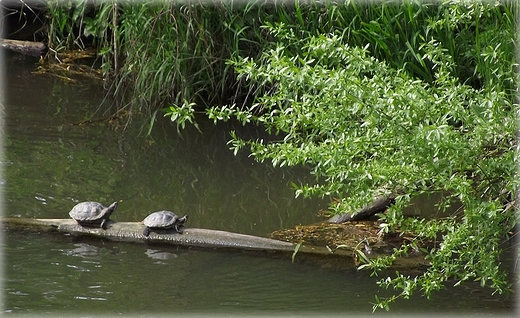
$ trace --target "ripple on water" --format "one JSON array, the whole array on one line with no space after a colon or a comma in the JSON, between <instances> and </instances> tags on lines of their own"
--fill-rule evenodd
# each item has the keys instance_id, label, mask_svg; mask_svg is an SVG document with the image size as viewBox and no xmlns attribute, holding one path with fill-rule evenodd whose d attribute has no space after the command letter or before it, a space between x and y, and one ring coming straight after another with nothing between
<instances>
[{"instance_id":1,"label":"ripple on water","mask_svg":"<svg viewBox=\"0 0 520 318\"><path fill-rule=\"evenodd\" d=\"M74 299L83 300L89 300L100 301L104 301L108 300L106 298L98 297L79 296L75 296Z\"/></svg>"}]
</instances>

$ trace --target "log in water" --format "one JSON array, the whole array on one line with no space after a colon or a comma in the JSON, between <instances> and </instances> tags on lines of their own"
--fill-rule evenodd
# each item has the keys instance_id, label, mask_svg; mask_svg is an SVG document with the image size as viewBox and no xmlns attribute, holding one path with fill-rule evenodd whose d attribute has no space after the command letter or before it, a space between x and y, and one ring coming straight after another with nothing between
<instances>
[{"instance_id":1,"label":"log in water","mask_svg":"<svg viewBox=\"0 0 520 318\"><path fill-rule=\"evenodd\" d=\"M44 219L22 218L3 218L2 223L8 228L12 229L33 230L68 233L72 235L98 237L114 241L118 241L165 244L209 248L220 248L248 250L256 251L295 252L296 244L262 237L218 230L195 228L185 228L183 234L176 233L173 229L169 230L154 231L146 238L142 233L144 226L141 222L118 222L110 221L107 229L85 227L78 225L73 219ZM325 247L301 245L298 249L298 253L344 256L351 257L353 251L343 250L337 250L333 253Z\"/></svg>"},{"instance_id":2,"label":"log in water","mask_svg":"<svg viewBox=\"0 0 520 318\"><path fill-rule=\"evenodd\" d=\"M20 53L27 55L38 57L43 56L47 53L48 49L47 45L42 42L37 42L25 41L6 39L0 39L0 47L4 48Z\"/></svg>"}]
</instances>

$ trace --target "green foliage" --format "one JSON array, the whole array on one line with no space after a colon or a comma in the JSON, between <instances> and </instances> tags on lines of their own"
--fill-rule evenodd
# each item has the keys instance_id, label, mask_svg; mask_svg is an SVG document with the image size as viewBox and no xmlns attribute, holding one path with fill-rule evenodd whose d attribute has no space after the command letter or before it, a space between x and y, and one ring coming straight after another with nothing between
<instances>
[{"instance_id":1,"label":"green foliage","mask_svg":"<svg viewBox=\"0 0 520 318\"><path fill-rule=\"evenodd\" d=\"M253 122L282 137L272 143L262 140L243 140L233 134L234 151L247 146L258 161L270 160L275 166L310 165L316 178L316 184L300 186L296 193L308 196L331 196L336 198L329 208L338 213L356 211L370 202L375 197L387 192L402 193L383 218L390 230L398 229L413 233L416 243L443 235L440 246L429 251L430 268L423 274L412 278L401 275L380 281L381 286L402 290L399 295L379 302L376 306L384 308L398 297L407 298L418 288L428 296L443 287L448 280L478 280L501 294L509 289L508 281L500 268L500 245L517 220L514 209L504 209L504 191L512 194L517 186L514 178L516 163L515 141L517 105L513 101L513 96L490 80L483 89L476 89L459 81L453 74L456 67L453 58L434 37L421 45L433 69L433 84L411 77L407 71L393 68L369 55L366 48L352 47L343 43L339 36L312 35L303 42L281 23L269 28L278 39L278 45L264 53L260 59L235 59L231 62L238 74L239 80L245 80L269 93L257 97L250 109L244 110L233 105L209 109L208 113L211 118L222 121L234 116L245 124ZM429 221L405 218L402 213L412 197L438 191L449 193L448 198L458 199L464 207L463 214L452 218ZM388 264L389 258L364 265L377 271ZM301 44L301 54L287 53L295 42ZM508 72L497 77L514 80L514 73ZM405 248L395 251L394 256L403 254Z\"/></svg>"},{"instance_id":2,"label":"green foliage","mask_svg":"<svg viewBox=\"0 0 520 318\"><path fill-rule=\"evenodd\" d=\"M299 243L295 245L294 251L292 255L292 261L294 264L295 258L301 246L301 243Z\"/></svg>"},{"instance_id":3,"label":"green foliage","mask_svg":"<svg viewBox=\"0 0 520 318\"><path fill-rule=\"evenodd\" d=\"M110 1L94 2L87 0L64 1L57 0L47 1L48 11L48 44L55 59L60 62L59 57L55 54L65 50L78 49L84 50L88 45L92 44L98 48L98 54L102 59L102 69L105 76L109 76L114 67L116 72L118 71L117 62L118 51L117 53L119 37L117 33L118 6L115 0Z\"/></svg>"},{"instance_id":4,"label":"green foliage","mask_svg":"<svg viewBox=\"0 0 520 318\"><path fill-rule=\"evenodd\" d=\"M177 123L178 127L184 129L186 122L188 122L196 127L200 131L198 124L194 121L195 117L194 109L192 108L196 105L193 103L189 103L185 100L182 106L173 105L163 110L165 112L164 116L169 117L172 121Z\"/></svg>"},{"instance_id":5,"label":"green foliage","mask_svg":"<svg viewBox=\"0 0 520 318\"><path fill-rule=\"evenodd\" d=\"M76 46L84 49L84 45L81 38L81 32L74 32L75 28L83 28L84 17L87 5L87 1L71 1L52 0L47 2L49 19L48 45L56 51L59 51Z\"/></svg>"},{"instance_id":6,"label":"green foliage","mask_svg":"<svg viewBox=\"0 0 520 318\"><path fill-rule=\"evenodd\" d=\"M180 105L185 100L196 103L199 109L207 105L219 104L231 98L245 108L253 96L264 91L245 91L245 81L235 81L233 70L227 60L246 56L257 59L260 52L276 46L276 41L266 28L283 23L294 40L285 44L285 54L301 55L301 41L307 37L322 34L336 34L343 42L355 47L366 47L370 55L396 69L402 69L411 75L429 83L434 81L436 62L428 57L432 45L440 46L453 61L451 76L480 89L484 81L490 81L507 89L514 89L514 83L506 76L511 70L514 57L514 3L503 5L491 2L461 4L457 1L446 0L438 4L428 3L384 1L376 5L360 1L283 2L275 3L259 1L251 2L192 3L163 0L151 2L133 1L109 1L94 2L82 1L49 1L49 45L55 51L73 47L85 48L84 40L88 39L95 44L103 61L102 66L105 75L115 81L116 93L129 92L129 105L137 112L144 112L150 116L166 105Z\"/></svg>"},{"instance_id":7,"label":"green foliage","mask_svg":"<svg viewBox=\"0 0 520 318\"><path fill-rule=\"evenodd\" d=\"M235 80L232 69L226 64L226 60L232 56L242 53L251 54L259 49L255 40L259 37L252 28L256 16L255 7L249 4L237 10L232 4L200 4L196 5L184 2L165 1L143 2L142 1L125 3L122 7L121 42L125 49L125 62L121 70L118 90L131 87L132 105L137 111L154 112L161 104L182 105L186 100L200 105L219 103L222 97L229 95Z\"/></svg>"}]
</instances>

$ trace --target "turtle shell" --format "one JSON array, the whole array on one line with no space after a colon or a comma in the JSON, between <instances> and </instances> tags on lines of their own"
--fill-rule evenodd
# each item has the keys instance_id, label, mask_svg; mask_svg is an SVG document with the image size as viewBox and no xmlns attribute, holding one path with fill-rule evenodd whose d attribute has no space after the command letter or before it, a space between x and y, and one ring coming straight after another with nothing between
<instances>
[{"instance_id":1,"label":"turtle shell","mask_svg":"<svg viewBox=\"0 0 520 318\"><path fill-rule=\"evenodd\" d=\"M153 228L168 228L176 223L179 219L179 217L174 213L170 211L160 211L149 214L143 221L144 225Z\"/></svg>"},{"instance_id":2,"label":"turtle shell","mask_svg":"<svg viewBox=\"0 0 520 318\"><path fill-rule=\"evenodd\" d=\"M109 218L112 213L117 207L117 201L113 203L108 207L106 207L100 203L91 201L86 202L82 202L75 205L69 213L70 217L77 221L80 225L89 224L104 224Z\"/></svg>"},{"instance_id":3,"label":"turtle shell","mask_svg":"<svg viewBox=\"0 0 520 318\"><path fill-rule=\"evenodd\" d=\"M175 229L176 232L182 234L183 232L181 228L187 220L187 216L179 217L174 213L170 211L163 211L165 210L152 213L146 217L143 221L145 227L143 231L143 235L147 237L150 233L150 229Z\"/></svg>"}]
</instances>

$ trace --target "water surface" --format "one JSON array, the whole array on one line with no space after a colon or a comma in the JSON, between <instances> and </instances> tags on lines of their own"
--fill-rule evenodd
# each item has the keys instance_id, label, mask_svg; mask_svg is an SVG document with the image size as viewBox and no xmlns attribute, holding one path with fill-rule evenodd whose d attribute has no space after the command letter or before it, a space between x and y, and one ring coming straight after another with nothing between
<instances>
[{"instance_id":1,"label":"water surface","mask_svg":"<svg viewBox=\"0 0 520 318\"><path fill-rule=\"evenodd\" d=\"M324 200L295 198L291 183L312 182L308 169L274 169L267 163L256 163L244 152L235 157L226 145L232 128L240 135L255 138L265 138L256 128L229 124L214 125L208 120L200 119L201 133L191 127L179 134L167 120L158 120L150 137L145 136L137 118L125 130L100 119L110 116L101 109L110 105L101 84L86 78L71 83L49 75L33 74L36 60L8 55L6 82L4 159L3 163L4 215L11 216L49 218L67 218L69 209L79 201L93 200L108 204L116 200L122 200L113 218L120 221L140 221L150 212L166 209L190 216L188 226L210 228L264 236L272 231L318 221L317 212L327 206ZM375 295L389 295L376 286L377 278L355 270L341 270L309 262L291 262L290 257L270 256L244 253L122 243L57 235L4 231L3 249L4 253L4 313L64 315L108 315L133 314L142 315L174 313L179 314L312 314L338 315L370 313ZM503 314L512 312L513 300L490 295L489 290L467 285L437 293L431 301L416 295L412 301L400 301L392 307L391 313L430 313ZM88 125L78 125L86 119L100 120Z\"/></svg>"}]
</instances>

